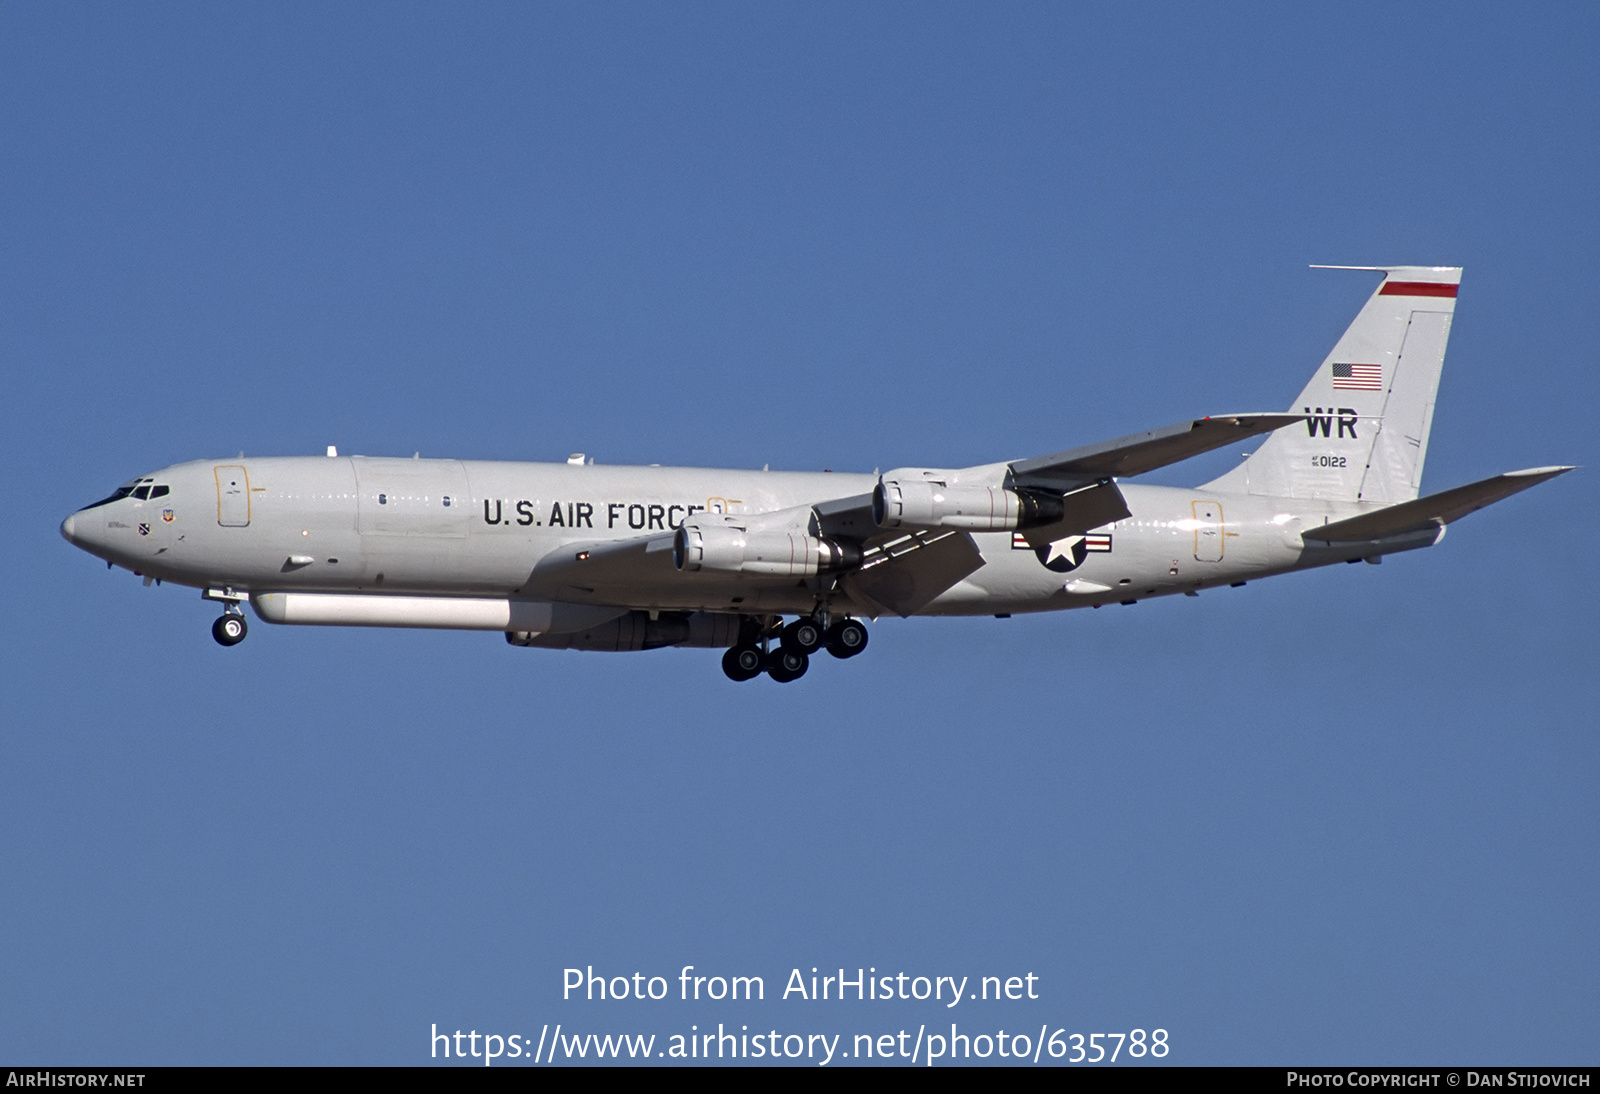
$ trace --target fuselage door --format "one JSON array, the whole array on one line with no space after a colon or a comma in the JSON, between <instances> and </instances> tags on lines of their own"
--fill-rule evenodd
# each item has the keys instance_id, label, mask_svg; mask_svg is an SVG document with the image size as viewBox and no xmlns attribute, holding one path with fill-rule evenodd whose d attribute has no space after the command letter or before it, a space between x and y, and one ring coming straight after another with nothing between
<instances>
[{"instance_id":1,"label":"fuselage door","mask_svg":"<svg viewBox=\"0 0 1600 1094\"><path fill-rule=\"evenodd\" d=\"M214 468L218 498L218 524L225 527L244 527L249 525L251 513L249 482L246 468L241 465L223 465Z\"/></svg>"},{"instance_id":2,"label":"fuselage door","mask_svg":"<svg viewBox=\"0 0 1600 1094\"><path fill-rule=\"evenodd\" d=\"M1218 562L1222 560L1224 548L1224 534L1222 509L1219 503L1207 501L1193 501L1191 505L1195 524L1195 535L1194 558L1202 562Z\"/></svg>"}]
</instances>

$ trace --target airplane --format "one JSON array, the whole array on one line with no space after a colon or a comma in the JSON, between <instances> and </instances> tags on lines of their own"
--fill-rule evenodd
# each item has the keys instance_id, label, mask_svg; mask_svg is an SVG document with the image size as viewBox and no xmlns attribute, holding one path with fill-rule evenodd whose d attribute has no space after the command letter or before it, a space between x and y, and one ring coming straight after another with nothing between
<instances>
[{"instance_id":1,"label":"airplane","mask_svg":"<svg viewBox=\"0 0 1600 1094\"><path fill-rule=\"evenodd\" d=\"M191 585L223 607L212 634L225 647L246 638L245 602L267 623L487 630L525 647L617 651L678 647L724 649L723 670L732 680L796 681L819 651L851 659L869 643L865 621L887 616L994 615L1124 605L1338 563L1379 562L1388 554L1433 546L1456 519L1573 469L1563 465L1513 471L1422 498L1418 491L1461 273L1458 267L1326 267L1378 272L1384 277L1288 412L1211 415L1089 446L965 468L906 467L873 475L598 465L580 453L554 464L337 455L184 462L137 478L64 520L61 534L81 549L152 582ZM1266 439L1226 475L1191 489L1129 484L1122 480L1263 434Z\"/></svg>"}]
</instances>

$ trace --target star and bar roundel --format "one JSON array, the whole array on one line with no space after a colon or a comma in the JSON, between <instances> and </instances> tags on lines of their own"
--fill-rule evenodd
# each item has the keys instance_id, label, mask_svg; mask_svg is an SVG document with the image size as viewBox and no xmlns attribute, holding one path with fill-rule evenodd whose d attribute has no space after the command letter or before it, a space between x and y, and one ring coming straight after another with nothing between
<instances>
[{"instance_id":1,"label":"star and bar roundel","mask_svg":"<svg viewBox=\"0 0 1600 1094\"><path fill-rule=\"evenodd\" d=\"M1062 573L1069 572L1082 564L1090 553L1110 553L1112 549L1112 535L1108 533L1068 536L1037 548L1028 543L1022 533L1014 533L1012 539L1013 550L1028 550L1033 552L1041 564L1053 572Z\"/></svg>"}]
</instances>

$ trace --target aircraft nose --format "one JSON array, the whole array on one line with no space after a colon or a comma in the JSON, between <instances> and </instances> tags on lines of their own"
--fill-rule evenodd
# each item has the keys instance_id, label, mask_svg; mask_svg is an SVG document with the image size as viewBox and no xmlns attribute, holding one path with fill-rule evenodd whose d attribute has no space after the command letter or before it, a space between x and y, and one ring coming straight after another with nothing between
<instances>
[{"instance_id":1,"label":"aircraft nose","mask_svg":"<svg viewBox=\"0 0 1600 1094\"><path fill-rule=\"evenodd\" d=\"M60 531L63 537L70 543L76 543L76 514L68 516L62 523L60 527Z\"/></svg>"}]
</instances>

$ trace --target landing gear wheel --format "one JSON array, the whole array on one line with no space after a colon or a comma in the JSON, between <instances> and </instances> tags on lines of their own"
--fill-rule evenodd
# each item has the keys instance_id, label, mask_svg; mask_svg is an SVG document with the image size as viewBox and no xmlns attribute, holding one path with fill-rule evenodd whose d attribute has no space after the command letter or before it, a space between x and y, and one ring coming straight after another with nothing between
<instances>
[{"instance_id":1,"label":"landing gear wheel","mask_svg":"<svg viewBox=\"0 0 1600 1094\"><path fill-rule=\"evenodd\" d=\"M763 656L760 650L753 645L738 645L727 650L722 659L723 672L733 681L746 681L759 675L763 670Z\"/></svg>"},{"instance_id":2,"label":"landing gear wheel","mask_svg":"<svg viewBox=\"0 0 1600 1094\"><path fill-rule=\"evenodd\" d=\"M235 645L244 640L247 634L247 622L242 614L229 613L221 616L213 624L212 633L215 640L225 647Z\"/></svg>"},{"instance_id":3,"label":"landing gear wheel","mask_svg":"<svg viewBox=\"0 0 1600 1094\"><path fill-rule=\"evenodd\" d=\"M826 636L826 645L828 650L834 657L843 659L855 656L866 648L868 641L868 633L864 625L853 619L843 619L828 629Z\"/></svg>"},{"instance_id":4,"label":"landing gear wheel","mask_svg":"<svg viewBox=\"0 0 1600 1094\"><path fill-rule=\"evenodd\" d=\"M781 647L767 655L765 669L770 678L779 683L786 683L797 679L804 675L809 665L809 657L804 653Z\"/></svg>"},{"instance_id":5,"label":"landing gear wheel","mask_svg":"<svg viewBox=\"0 0 1600 1094\"><path fill-rule=\"evenodd\" d=\"M807 655L816 651L825 642L825 632L813 619L803 617L783 628L780 635L782 646L786 649Z\"/></svg>"}]
</instances>

